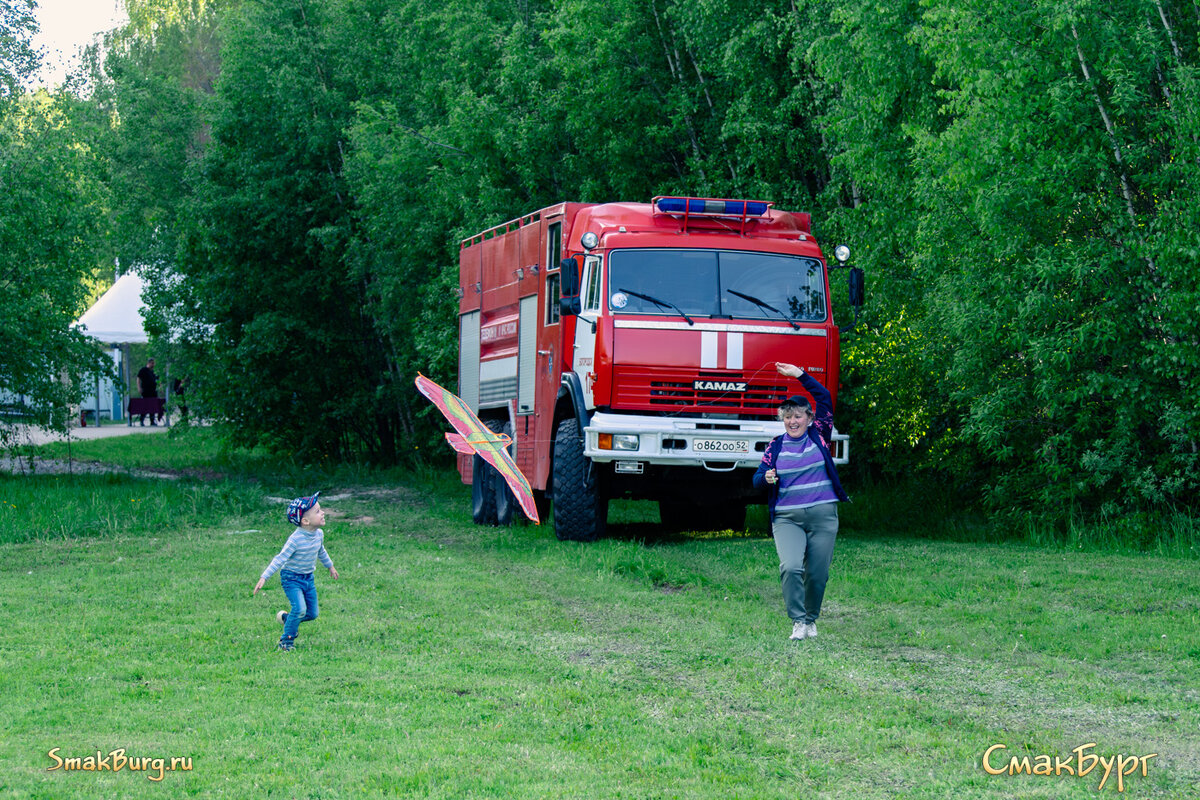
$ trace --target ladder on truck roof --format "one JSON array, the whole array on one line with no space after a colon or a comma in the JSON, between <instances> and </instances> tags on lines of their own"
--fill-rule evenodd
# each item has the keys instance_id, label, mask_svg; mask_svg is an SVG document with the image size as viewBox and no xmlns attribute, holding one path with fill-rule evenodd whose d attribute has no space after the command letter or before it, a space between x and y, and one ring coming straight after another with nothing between
<instances>
[{"instance_id":1,"label":"ladder on truck roof","mask_svg":"<svg viewBox=\"0 0 1200 800\"><path fill-rule=\"evenodd\" d=\"M491 239L540 221L543 209L497 225L460 241L460 250L465 249L486 240Z\"/></svg>"}]
</instances>

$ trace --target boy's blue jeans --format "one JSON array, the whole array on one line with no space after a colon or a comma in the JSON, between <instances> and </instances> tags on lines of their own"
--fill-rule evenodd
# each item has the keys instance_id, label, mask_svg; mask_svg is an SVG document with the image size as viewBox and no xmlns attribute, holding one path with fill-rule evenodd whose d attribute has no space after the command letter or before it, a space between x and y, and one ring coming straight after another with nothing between
<instances>
[{"instance_id":1,"label":"boy's blue jeans","mask_svg":"<svg viewBox=\"0 0 1200 800\"><path fill-rule=\"evenodd\" d=\"M281 645L289 646L293 644L301 622L315 620L318 615L318 604L313 573L302 574L282 569L280 573L281 586L291 605L280 641Z\"/></svg>"}]
</instances>

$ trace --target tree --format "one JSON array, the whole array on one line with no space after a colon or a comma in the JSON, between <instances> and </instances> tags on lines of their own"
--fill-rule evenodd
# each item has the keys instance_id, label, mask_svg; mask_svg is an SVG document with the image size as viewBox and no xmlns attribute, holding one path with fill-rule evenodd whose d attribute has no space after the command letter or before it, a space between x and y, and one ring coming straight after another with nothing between
<instances>
[{"instance_id":1,"label":"tree","mask_svg":"<svg viewBox=\"0 0 1200 800\"><path fill-rule=\"evenodd\" d=\"M856 467L869 476L918 475L983 496L997 510L1108 513L1165 502L1194 505L1200 426L1196 322L1199 133L1196 11L1178 0L1001 6L989 0L912 0L884 7L860 0L582 2L578 0L449 0L138 1L106 61L109 84L96 90L97 119L115 116L111 184L119 196L113 236L123 254L162 270L154 303L158 330L188 322L198 386L239 439L320 456L391 460L434 437L409 382L418 369L445 380L454 374L456 242L471 233L559 200L606 201L672 193L759 197L813 213L823 245L847 241L870 278L870 305L856 332L845 337L840 417L856 440Z\"/></svg>"},{"instance_id":2,"label":"tree","mask_svg":"<svg viewBox=\"0 0 1200 800\"><path fill-rule=\"evenodd\" d=\"M91 100L109 164L109 183L113 191L113 237L122 263L169 270L178 246L180 209L189 193L188 176L203 154L210 132L214 87L218 75L222 20L230 3L199 0L184 2L129 2L130 23L109 33L101 44L92 46L90 70Z\"/></svg>"},{"instance_id":3,"label":"tree","mask_svg":"<svg viewBox=\"0 0 1200 800\"><path fill-rule=\"evenodd\" d=\"M211 326L206 363L194 365L203 372L192 376L211 406L222 413L240 441L261 442L312 458L365 458L394 461L395 413L375 400L376 377L386 371L386 357L369 318L363 277L350 275L346 253L354 222L354 201L342 176L346 145L343 130L358 95L353 72L341 59L354 57L336 48L331 34L342 5L299 2L294 4L246 3L228 28L211 137L186 214L189 222L178 257L178 269L201 323Z\"/></svg>"},{"instance_id":4,"label":"tree","mask_svg":"<svg viewBox=\"0 0 1200 800\"><path fill-rule=\"evenodd\" d=\"M70 120L75 101L67 95L52 96L41 92L19 97L0 110L0 342L0 394L24 397L27 421L44 426L64 426L69 404L79 402L87 376L100 373L105 365L92 340L70 326L83 309L88 290L85 280L92 277L103 249L103 219L106 195L90 143L77 137ZM4 427L0 438L10 439L12 431Z\"/></svg>"},{"instance_id":5,"label":"tree","mask_svg":"<svg viewBox=\"0 0 1200 800\"><path fill-rule=\"evenodd\" d=\"M38 64L37 56L30 41L38 26L34 14L35 0L0 0L0 103L10 102L20 95L22 86L36 71Z\"/></svg>"},{"instance_id":6,"label":"tree","mask_svg":"<svg viewBox=\"0 0 1200 800\"><path fill-rule=\"evenodd\" d=\"M1179 313L1195 295L1195 259L1178 246L1187 214L1177 198L1197 177L1196 161L1179 156L1195 149L1187 136L1190 114L1168 98L1188 94L1195 78L1170 43L1171 24L1137 4L1060 7L1042 3L1004 11L987 2L930 4L917 39L947 86L939 98L949 127L918 142L916 191L924 213L915 242L933 329L955 344L946 363L951 400L964 410L962 433L979 452L992 506L1024 515L1034 505L1061 519L1065 509L1110 514L1167 502L1189 503L1197 484L1194 443L1199 432L1194 412L1196 361L1183 355L1198 333L1193 313Z\"/></svg>"}]
</instances>

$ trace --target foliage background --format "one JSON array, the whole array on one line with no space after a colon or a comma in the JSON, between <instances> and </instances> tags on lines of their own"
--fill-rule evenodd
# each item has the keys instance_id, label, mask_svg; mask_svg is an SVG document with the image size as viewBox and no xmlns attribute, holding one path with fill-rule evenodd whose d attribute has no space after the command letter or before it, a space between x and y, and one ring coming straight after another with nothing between
<instances>
[{"instance_id":1,"label":"foliage background","mask_svg":"<svg viewBox=\"0 0 1200 800\"><path fill-rule=\"evenodd\" d=\"M991 0L905 0L885 7L859 0L595 2L591 0L128 0L130 23L99 42L74 86L73 135L94 144L106 252L153 274L156 330L184 333L163 347L191 378L190 390L235 439L302 456L393 463L421 458L436 436L410 383L417 369L443 380L454 375L456 241L465 235L553 202L650 198L655 193L761 197L812 212L823 242L848 241L870 278L867 317L845 341L840 423L854 438L857 480L912 478L966 501L982 500L997 518L1058 524L1194 510L1198 484L1198 295L1200 132L1196 100L1200 12L1183 0L1035 0L1018 8Z\"/></svg>"},{"instance_id":2,"label":"foliage background","mask_svg":"<svg viewBox=\"0 0 1200 800\"><path fill-rule=\"evenodd\" d=\"M64 426L70 402L77 401L87 375L102 370L103 362L87 338L69 326L83 312L98 275L96 269L105 250L108 188L103 175L104 164L97 152L93 126L79 126L76 121L86 115L86 104L70 92L30 95L22 87L38 63L29 41L36 27L31 0L4 0L0 5L0 411L4 420L18 419L48 426ZM13 426L0 423L0 447L13 440Z\"/></svg>"}]
</instances>

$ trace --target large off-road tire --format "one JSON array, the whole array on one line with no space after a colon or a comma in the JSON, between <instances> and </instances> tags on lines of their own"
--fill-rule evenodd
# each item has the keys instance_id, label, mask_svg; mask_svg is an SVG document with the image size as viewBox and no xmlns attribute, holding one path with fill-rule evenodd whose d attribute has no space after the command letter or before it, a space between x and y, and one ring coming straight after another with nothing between
<instances>
[{"instance_id":1,"label":"large off-road tire","mask_svg":"<svg viewBox=\"0 0 1200 800\"><path fill-rule=\"evenodd\" d=\"M660 520L665 529L672 531L716 531L729 529L740 532L745 529L746 507L744 503L734 501L718 503L701 503L676 499L668 500L659 500Z\"/></svg>"},{"instance_id":2,"label":"large off-road tire","mask_svg":"<svg viewBox=\"0 0 1200 800\"><path fill-rule=\"evenodd\" d=\"M553 460L553 501L556 537L561 540L594 541L602 536L606 528L608 503L600 477L600 468L584 457L583 433L576 418L570 417L561 421L556 430Z\"/></svg>"},{"instance_id":3,"label":"large off-road tire","mask_svg":"<svg viewBox=\"0 0 1200 800\"><path fill-rule=\"evenodd\" d=\"M472 460L472 517L475 524L484 525L495 525L497 520L495 492L493 483L500 478L488 463L478 455L473 455Z\"/></svg>"},{"instance_id":4,"label":"large off-road tire","mask_svg":"<svg viewBox=\"0 0 1200 800\"><path fill-rule=\"evenodd\" d=\"M493 470L492 480L496 513L496 524L500 526L507 526L513 523L514 517L523 515L516 498L505 479L497 472ZM513 428L510 422L501 422L494 420L490 420L486 423L493 432L506 434L511 440L513 433ZM511 456L515 459L515 447L510 445L508 449Z\"/></svg>"},{"instance_id":5,"label":"large off-road tire","mask_svg":"<svg viewBox=\"0 0 1200 800\"><path fill-rule=\"evenodd\" d=\"M512 521L514 510L519 507L506 482L496 469L476 454L472 461L472 515L474 523L485 525L509 525ZM486 419L483 424L493 433L503 433L512 438L512 423L496 419Z\"/></svg>"}]
</instances>

